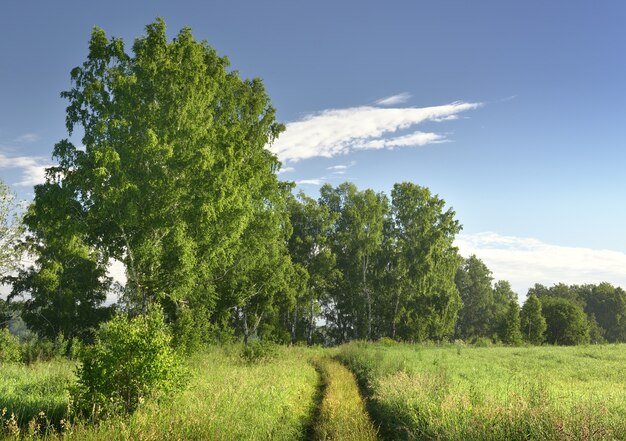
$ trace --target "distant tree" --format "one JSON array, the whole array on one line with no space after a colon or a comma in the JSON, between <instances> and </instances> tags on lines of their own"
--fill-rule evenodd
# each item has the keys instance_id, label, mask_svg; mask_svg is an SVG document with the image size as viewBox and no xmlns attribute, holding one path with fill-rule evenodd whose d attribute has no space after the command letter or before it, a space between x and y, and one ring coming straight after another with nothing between
<instances>
[{"instance_id":1,"label":"distant tree","mask_svg":"<svg viewBox=\"0 0 626 441\"><path fill-rule=\"evenodd\" d=\"M529 295L534 294L541 300L545 297L559 298L567 300L584 308L585 306L585 299L580 295L581 291L581 286L573 285L570 286L563 283L559 283L548 288L539 284L535 284L535 286L529 290Z\"/></svg>"},{"instance_id":2,"label":"distant tree","mask_svg":"<svg viewBox=\"0 0 626 441\"><path fill-rule=\"evenodd\" d=\"M503 328L506 324L507 317L510 307L510 302L514 300L517 305L517 294L513 291L509 282L505 280L498 280L493 287L493 304L492 308L493 324L490 333L495 334L500 333Z\"/></svg>"},{"instance_id":3,"label":"distant tree","mask_svg":"<svg viewBox=\"0 0 626 441\"><path fill-rule=\"evenodd\" d=\"M4 278L15 272L19 266L21 254L21 249L18 245L23 232L23 228L21 216L18 212L18 204L16 203L15 196L7 185L0 179L0 285Z\"/></svg>"},{"instance_id":4,"label":"distant tree","mask_svg":"<svg viewBox=\"0 0 626 441\"><path fill-rule=\"evenodd\" d=\"M405 182L395 184L391 192L392 200L389 225L385 230L391 237L386 238L386 256L390 259L388 265L382 264L388 273L387 278L393 291L387 307L392 307L391 319L392 337L418 341L426 339L440 340L453 334L460 303L459 295L454 279L461 262L457 248L453 246L454 239L461 229L452 209L445 209L445 201L436 195L432 195L429 189L411 183Z\"/></svg>"},{"instance_id":5,"label":"distant tree","mask_svg":"<svg viewBox=\"0 0 626 441\"><path fill-rule=\"evenodd\" d=\"M293 231L288 241L288 246L292 261L302 269L307 275L298 276L299 281L304 281L304 290L297 295L297 300L290 312L291 318L291 341L296 341L300 333L298 328L302 328L302 335L310 345L313 341L313 337L317 317L332 285L337 279L339 275L336 269L336 258L329 245L329 235L337 214L331 215L327 206L301 192L296 196L289 197L288 206L291 226Z\"/></svg>"},{"instance_id":6,"label":"distant tree","mask_svg":"<svg viewBox=\"0 0 626 441\"><path fill-rule=\"evenodd\" d=\"M581 306L570 300L558 297L545 297L541 299L542 307L542 312L547 322L546 341L551 344L568 345L587 344L590 340L589 333L590 329L588 319Z\"/></svg>"},{"instance_id":7,"label":"distant tree","mask_svg":"<svg viewBox=\"0 0 626 441\"><path fill-rule=\"evenodd\" d=\"M547 326L546 321L542 313L542 307L541 303L535 294L530 294L527 298L522 308L520 317L521 329L524 339L531 344L538 345L542 344L545 340L545 333Z\"/></svg>"},{"instance_id":8,"label":"distant tree","mask_svg":"<svg viewBox=\"0 0 626 441\"><path fill-rule=\"evenodd\" d=\"M328 184L321 187L319 203L327 208L329 212L336 220L329 234L329 246L336 258L337 269L342 272L342 279L331 289L327 319L336 331L338 341L345 341L354 338L371 339L373 316L374 295L371 285L375 269L372 264L373 256L379 251L383 239L382 235L383 221L388 208L388 203L386 197L371 190L359 191L354 184L345 182L334 188Z\"/></svg>"},{"instance_id":9,"label":"distant tree","mask_svg":"<svg viewBox=\"0 0 626 441\"><path fill-rule=\"evenodd\" d=\"M246 344L250 337L257 336L261 324L268 319L272 320L279 302L278 294L295 296L295 292L289 288L288 284L291 280L293 268L286 244L287 239L291 232L288 219L288 213L284 205L290 188L279 184L275 179L267 183L274 186L271 192L266 189L267 197L259 195L254 213L240 239L240 245L237 250L235 266L229 271L224 271L223 277L216 281L216 288L219 296L215 311L217 317L231 314L237 329L241 331ZM296 300L291 298L292 303Z\"/></svg>"},{"instance_id":10,"label":"distant tree","mask_svg":"<svg viewBox=\"0 0 626 441\"><path fill-rule=\"evenodd\" d=\"M494 318L494 296L491 284L492 280L491 272L478 256L472 255L464 261L456 274L455 281L461 297L462 305L457 323L457 334L460 338L485 337L492 337L495 325Z\"/></svg>"},{"instance_id":11,"label":"distant tree","mask_svg":"<svg viewBox=\"0 0 626 441\"><path fill-rule=\"evenodd\" d=\"M509 302L507 311L503 323L501 335L501 340L505 343L513 345L517 345L521 344L522 340L520 316L520 307L516 300L511 299Z\"/></svg>"},{"instance_id":12,"label":"distant tree","mask_svg":"<svg viewBox=\"0 0 626 441\"><path fill-rule=\"evenodd\" d=\"M590 318L590 323L592 315L598 326L603 330L603 336L609 342L626 342L626 293L623 289L614 287L608 283L602 283L598 285L590 287L585 296L585 311Z\"/></svg>"},{"instance_id":13,"label":"distant tree","mask_svg":"<svg viewBox=\"0 0 626 441\"><path fill-rule=\"evenodd\" d=\"M39 336L56 340L60 333L70 342L75 338L90 341L100 322L107 320L111 316L112 308L103 306L111 281L106 274L106 258L83 242L84 235L83 224L67 214L77 209L76 202L69 199L67 190L55 183L48 183L35 187L35 200L29 208L23 220L28 229L28 235L24 242L35 261L30 267L20 270L17 275L9 278L12 288L9 299L24 298L21 315L29 329Z\"/></svg>"},{"instance_id":14,"label":"distant tree","mask_svg":"<svg viewBox=\"0 0 626 441\"><path fill-rule=\"evenodd\" d=\"M589 325L589 331L590 343L595 344L602 344L607 342L606 337L605 339L606 332L598 323L593 313L588 317Z\"/></svg>"},{"instance_id":15,"label":"distant tree","mask_svg":"<svg viewBox=\"0 0 626 441\"><path fill-rule=\"evenodd\" d=\"M13 315L6 301L0 298L0 330L5 328L8 327L9 322Z\"/></svg>"}]
</instances>

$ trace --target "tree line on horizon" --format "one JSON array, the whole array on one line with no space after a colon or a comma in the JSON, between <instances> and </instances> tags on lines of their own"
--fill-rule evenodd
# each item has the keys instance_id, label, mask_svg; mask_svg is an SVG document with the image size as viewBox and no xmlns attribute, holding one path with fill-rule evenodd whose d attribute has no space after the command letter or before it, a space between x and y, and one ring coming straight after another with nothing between
<instances>
[{"instance_id":1,"label":"tree line on horizon","mask_svg":"<svg viewBox=\"0 0 626 441\"><path fill-rule=\"evenodd\" d=\"M69 101L66 118L68 134L83 133L81 148L66 139L54 145L53 156L59 164L46 170L46 182L35 187L35 196L22 219L27 235L20 235L20 249L33 257L34 265L3 276L12 289L8 299L28 327L40 338L91 341L97 328L116 314L145 315L150 305L160 304L178 345L191 348L210 341L235 337L268 339L283 343L334 344L357 339L374 340L384 338L406 341L492 339L516 345L524 340L533 343L569 344L626 341L626 293L608 284L575 286L534 287L521 310L507 281L492 282L490 270L475 255L463 260L452 242L462 228L453 211L427 188L408 182L395 184L389 196L348 183L321 186L319 199L294 192L294 184L277 179L281 163L267 148L283 130L260 79L244 80L205 42L197 42L186 27L171 41L166 40L165 23L160 19L146 27L146 34L135 40L129 55L122 40L108 37L97 27L92 33L87 61L71 71L72 88L61 95ZM127 285L116 285L106 273L112 259L125 264ZM119 301L113 306L104 305L107 294L116 291ZM6 323L8 304L0 300L0 323Z\"/></svg>"}]
</instances>

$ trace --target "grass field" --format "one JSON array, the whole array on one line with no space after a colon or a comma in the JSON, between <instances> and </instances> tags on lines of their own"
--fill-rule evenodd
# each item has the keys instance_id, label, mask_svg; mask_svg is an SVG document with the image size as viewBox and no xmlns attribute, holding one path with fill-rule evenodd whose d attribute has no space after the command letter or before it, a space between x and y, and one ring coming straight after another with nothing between
<instances>
[{"instance_id":1,"label":"grass field","mask_svg":"<svg viewBox=\"0 0 626 441\"><path fill-rule=\"evenodd\" d=\"M481 348L460 345L432 346L352 343L335 349L280 348L277 358L254 364L243 362L238 347L214 348L188 359L189 380L187 388L169 397L145 403L132 416L111 418L95 425L88 421L60 422L68 419L69 396L64 389L75 381L72 362L61 360L27 366L16 364L0 364L0 410L8 409L0 421L0 438L11 438L19 427L22 437L45 427L51 421L56 428L65 427L63 434L43 431L45 439L128 440L310 440L373 440L379 437L384 440L626 440L626 345L573 347ZM367 397L367 413L352 373L357 377ZM11 412L18 416L11 421Z\"/></svg>"},{"instance_id":2,"label":"grass field","mask_svg":"<svg viewBox=\"0 0 626 441\"><path fill-rule=\"evenodd\" d=\"M370 396L369 409L384 438L398 440L436 439L441 440L557 440L626 439L626 345L575 347L483 348L458 346L428 347L405 345L377 345L354 343L343 347L337 357L352 369Z\"/></svg>"},{"instance_id":3,"label":"grass field","mask_svg":"<svg viewBox=\"0 0 626 441\"><path fill-rule=\"evenodd\" d=\"M129 418L116 417L95 426L86 422L79 422L70 426L62 437L49 433L46 438L98 440L254 440L258 439L291 440L305 438L316 407L318 376L304 349L281 348L277 359L253 365L244 363L234 349L230 351L218 349L192 357L188 362L190 380L187 389L170 398L147 404ZM40 410L64 409L68 406L62 388L57 387L62 380L72 380L72 365L63 361L27 368L9 366L15 372L11 379L4 376L6 366L0 366L3 374L0 378L0 408L7 407L8 413L17 412L22 422L27 417L19 413L28 408L28 417ZM47 391L38 388L45 383L56 385ZM5 390L12 390L12 400L5 400ZM55 420L59 421L64 415L55 414ZM4 436L11 435L5 427ZM42 407L35 405L40 398ZM20 386L12 386L16 381Z\"/></svg>"}]
</instances>

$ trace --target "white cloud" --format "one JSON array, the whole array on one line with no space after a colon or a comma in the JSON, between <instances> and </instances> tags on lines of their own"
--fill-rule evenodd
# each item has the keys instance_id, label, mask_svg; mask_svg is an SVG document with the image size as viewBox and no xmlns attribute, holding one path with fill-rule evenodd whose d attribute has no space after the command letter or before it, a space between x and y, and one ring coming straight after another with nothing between
<instances>
[{"instance_id":1,"label":"white cloud","mask_svg":"<svg viewBox=\"0 0 626 441\"><path fill-rule=\"evenodd\" d=\"M399 94L383 98L376 101L376 104L382 106L390 106L405 103L411 98L411 94L407 93L408 92L404 92Z\"/></svg>"},{"instance_id":2,"label":"white cloud","mask_svg":"<svg viewBox=\"0 0 626 441\"><path fill-rule=\"evenodd\" d=\"M459 235L455 243L464 257L475 254L492 270L495 280L506 279L523 301L529 288L538 283L550 286L556 283L576 284L608 282L618 286L626 287L626 253L616 251L554 245L545 243L536 239L501 235L491 232L468 235Z\"/></svg>"},{"instance_id":3,"label":"white cloud","mask_svg":"<svg viewBox=\"0 0 626 441\"><path fill-rule=\"evenodd\" d=\"M289 166L287 167L281 167L281 168L278 173L280 174L285 173L289 173L295 171L295 168L293 167L289 167Z\"/></svg>"},{"instance_id":4,"label":"white cloud","mask_svg":"<svg viewBox=\"0 0 626 441\"><path fill-rule=\"evenodd\" d=\"M32 143L38 141L40 138L40 136L34 133L27 133L22 135L15 139L16 144L17 143Z\"/></svg>"},{"instance_id":5,"label":"white cloud","mask_svg":"<svg viewBox=\"0 0 626 441\"><path fill-rule=\"evenodd\" d=\"M439 143L447 141L443 136L435 133L428 133L417 131L407 135L385 139L381 139L370 141L359 147L359 149L377 149L412 146L419 146L431 143Z\"/></svg>"},{"instance_id":6,"label":"white cloud","mask_svg":"<svg viewBox=\"0 0 626 441\"><path fill-rule=\"evenodd\" d=\"M322 185L325 181L325 178L315 178L313 179L305 179L294 181L298 185L313 185L318 186Z\"/></svg>"},{"instance_id":7,"label":"white cloud","mask_svg":"<svg viewBox=\"0 0 626 441\"><path fill-rule=\"evenodd\" d=\"M330 109L308 115L301 119L287 124L287 129L275 143L269 147L281 161L296 161L316 157L332 157L348 153L355 150L416 146L446 140L443 136L432 133L415 132L408 135L388 138L389 135L427 121L436 121L455 116L459 113L479 107L479 103L456 102L451 104L422 108L409 107L405 108L383 108L368 106L339 109Z\"/></svg>"},{"instance_id":8,"label":"white cloud","mask_svg":"<svg viewBox=\"0 0 626 441\"><path fill-rule=\"evenodd\" d=\"M347 170L356 164L356 163L357 162L353 161L348 164L340 164L327 167L327 170L331 171L332 173L336 175L340 175L345 174Z\"/></svg>"},{"instance_id":9,"label":"white cloud","mask_svg":"<svg viewBox=\"0 0 626 441\"><path fill-rule=\"evenodd\" d=\"M14 184L17 186L32 186L43 183L45 180L45 169L50 166L45 163L42 157L19 156L13 157L9 157L1 153L0 154L0 169L13 169L17 168L22 170L21 180Z\"/></svg>"}]
</instances>

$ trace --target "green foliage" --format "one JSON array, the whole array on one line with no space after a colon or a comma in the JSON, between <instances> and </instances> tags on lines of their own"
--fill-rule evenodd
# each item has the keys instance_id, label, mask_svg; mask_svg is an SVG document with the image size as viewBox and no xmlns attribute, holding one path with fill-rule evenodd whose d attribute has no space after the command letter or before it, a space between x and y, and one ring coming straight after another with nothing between
<instances>
[{"instance_id":1,"label":"green foliage","mask_svg":"<svg viewBox=\"0 0 626 441\"><path fill-rule=\"evenodd\" d=\"M623 289L614 287L606 282L595 286L587 286L582 295L586 302L585 311L590 318L590 322L596 322L598 329L594 331L594 336L592 341L601 341L605 339L610 342L626 342L626 293Z\"/></svg>"},{"instance_id":2,"label":"green foliage","mask_svg":"<svg viewBox=\"0 0 626 441\"><path fill-rule=\"evenodd\" d=\"M541 303L535 294L530 294L527 298L522 308L520 316L520 326L524 339L531 344L540 345L545 341L545 332L547 328L546 321L542 313L542 308Z\"/></svg>"},{"instance_id":3,"label":"green foliage","mask_svg":"<svg viewBox=\"0 0 626 441\"><path fill-rule=\"evenodd\" d=\"M339 282L341 274L336 265L336 257L330 246L330 233L338 214L330 212L329 207L300 192L297 197L288 197L287 206L292 233L288 241L288 247L291 259L294 264L294 268L291 286L296 289L295 301L288 309L285 315L289 317L289 322L286 327L290 330L291 341L305 340L308 344L312 344L316 325L316 319L322 312L322 306L329 300L333 286Z\"/></svg>"},{"instance_id":4,"label":"green foliage","mask_svg":"<svg viewBox=\"0 0 626 441\"><path fill-rule=\"evenodd\" d=\"M430 189L406 182L394 184L391 194L392 202L386 228L385 252L380 262L379 270L389 284L386 295L377 306L382 309L388 308L389 320L384 327L391 337L411 341L422 341L428 339L440 341L453 335L458 312L461 305L458 291L453 279L460 264L457 248L453 246L454 237L461 231L461 225L455 218L455 212L451 209L445 210L445 201L436 195L432 195Z\"/></svg>"},{"instance_id":5,"label":"green foliage","mask_svg":"<svg viewBox=\"0 0 626 441\"><path fill-rule=\"evenodd\" d=\"M601 283L597 285L567 285L560 283L548 288L538 283L529 290L529 294L536 294L542 301L546 298L556 298L566 300L584 309L593 331L592 341L601 342L605 340L609 342L626 342L626 292L619 287L615 287L608 283Z\"/></svg>"},{"instance_id":6,"label":"green foliage","mask_svg":"<svg viewBox=\"0 0 626 441\"><path fill-rule=\"evenodd\" d=\"M519 345L522 343L522 339L520 317L520 308L516 300L510 300L508 309L504 318L501 336L502 342L512 345Z\"/></svg>"},{"instance_id":7,"label":"green foliage","mask_svg":"<svg viewBox=\"0 0 626 441\"><path fill-rule=\"evenodd\" d=\"M49 182L36 187L34 200L24 218L29 233L26 243L29 253L36 258L33 266L20 270L16 277L11 277L12 289L9 299L26 295L20 315L30 330L40 337L54 340L60 332L70 340L76 338L90 343L98 325L110 317L112 310L104 305L111 281L107 276L106 257L85 243L84 222L67 215L81 210L66 188L62 188L57 183Z\"/></svg>"},{"instance_id":8,"label":"green foliage","mask_svg":"<svg viewBox=\"0 0 626 441\"><path fill-rule=\"evenodd\" d=\"M354 184L346 182L334 188L328 184L321 187L319 204L325 207L335 221L330 233L329 241L330 249L336 257L337 268L342 275L330 292L329 301L333 306L334 311L329 311L325 318L332 325L337 341L343 341L355 338L372 339L373 310L375 302L371 279L374 272L373 260L383 241L382 232L384 217L388 211L387 198L381 193L377 194L371 189L359 191Z\"/></svg>"},{"instance_id":9,"label":"green foliage","mask_svg":"<svg viewBox=\"0 0 626 441\"><path fill-rule=\"evenodd\" d=\"M594 314L589 315L589 339L590 343L595 344L602 344L607 343L605 336L606 331L599 325L596 319Z\"/></svg>"},{"instance_id":10,"label":"green foliage","mask_svg":"<svg viewBox=\"0 0 626 441\"><path fill-rule=\"evenodd\" d=\"M12 273L19 268L20 258L23 250L19 247L20 237L23 232L22 220L19 211L19 207L15 200L15 196L1 178L0 181L0 281ZM0 327L2 327L2 318L0 315Z\"/></svg>"},{"instance_id":11,"label":"green foliage","mask_svg":"<svg viewBox=\"0 0 626 441\"><path fill-rule=\"evenodd\" d=\"M584 344L589 343L589 322L581 306L572 301L562 297L544 297L541 299L542 307L542 313L546 320L547 325L546 336L546 341L551 344L570 345Z\"/></svg>"},{"instance_id":12,"label":"green foliage","mask_svg":"<svg viewBox=\"0 0 626 441\"><path fill-rule=\"evenodd\" d=\"M183 375L179 360L170 346L171 338L161 310L153 306L146 315L129 319L121 315L116 316L101 329L96 342L93 346L85 348L80 358L81 364L77 371L78 385L74 392L75 400L79 409L85 412L93 411L94 417L120 412L132 413L140 403L158 393L168 392L177 388L182 384Z\"/></svg>"},{"instance_id":13,"label":"green foliage","mask_svg":"<svg viewBox=\"0 0 626 441\"><path fill-rule=\"evenodd\" d=\"M279 355L278 346L276 343L265 340L251 340L241 348L240 356L246 362L251 364L270 361L274 359Z\"/></svg>"},{"instance_id":14,"label":"green foliage","mask_svg":"<svg viewBox=\"0 0 626 441\"><path fill-rule=\"evenodd\" d=\"M185 305L178 308L175 320L172 325L173 345L181 354L190 355L201 350L209 342L210 334L210 324L208 315L203 307L192 309Z\"/></svg>"},{"instance_id":15,"label":"green foliage","mask_svg":"<svg viewBox=\"0 0 626 441\"><path fill-rule=\"evenodd\" d=\"M92 32L87 60L71 72L72 88L61 95L69 101L66 120L68 132L83 131L84 152L65 139L53 149L60 166L48 169L48 185L63 188L77 208L67 214L86 221L83 231L86 241L107 256L125 262L128 278L128 295L144 314L148 303L165 299L172 301L192 301L212 310L217 303L215 282L231 272L248 241L241 240L265 206L270 212L281 189L276 176L280 163L266 148L285 127L275 121L275 111L260 79L242 80L236 72L227 70L229 62L206 43L195 40L189 27L182 29L172 41L168 41L164 20L158 19L146 27L145 34L136 39L129 53L120 38L107 38L103 29L95 28Z\"/></svg>"},{"instance_id":16,"label":"green foliage","mask_svg":"<svg viewBox=\"0 0 626 441\"><path fill-rule=\"evenodd\" d=\"M73 341L66 339L61 332L53 340L46 337L42 338L38 338L32 334L21 343L20 348L21 360L27 364L31 364L44 361L48 361L65 356L71 359L76 359L82 345L79 341Z\"/></svg>"},{"instance_id":17,"label":"green foliage","mask_svg":"<svg viewBox=\"0 0 626 441\"><path fill-rule=\"evenodd\" d=\"M9 330L6 328L0 328L0 363L11 362L16 362L20 360L20 346L18 338L10 334Z\"/></svg>"},{"instance_id":18,"label":"green foliage","mask_svg":"<svg viewBox=\"0 0 626 441\"><path fill-rule=\"evenodd\" d=\"M466 259L457 272L455 279L463 305L459 313L457 324L457 336L464 339L471 337L492 337L497 329L497 323L494 316L494 293L491 284L492 280L491 272L477 256L473 255Z\"/></svg>"}]
</instances>

